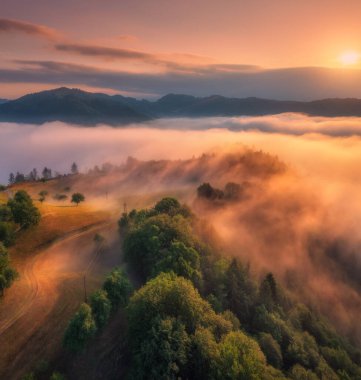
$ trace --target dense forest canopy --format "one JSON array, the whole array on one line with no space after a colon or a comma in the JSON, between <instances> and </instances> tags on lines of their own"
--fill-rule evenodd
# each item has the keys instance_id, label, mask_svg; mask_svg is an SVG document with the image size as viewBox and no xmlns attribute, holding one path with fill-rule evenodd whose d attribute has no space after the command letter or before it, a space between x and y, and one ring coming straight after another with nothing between
<instances>
[{"instance_id":1,"label":"dense forest canopy","mask_svg":"<svg viewBox=\"0 0 361 380\"><path fill-rule=\"evenodd\" d=\"M249 267L237 258L224 255L212 241L217 239L204 239L202 233L208 223L198 218L188 206L180 204L176 198L163 198L152 208L124 212L119 223L129 275L141 287L134 291L124 271L116 269L107 277L102 289L94 293L89 304L83 304L70 323L64 339L65 346L77 352L90 344L93 337L103 329L119 307L125 309L128 321L126 349L129 354L128 375L130 379L295 379L361 379L361 353L344 338L338 335L327 319L296 300L288 290L283 288L272 273L268 273L260 281L253 275Z\"/></svg>"}]
</instances>

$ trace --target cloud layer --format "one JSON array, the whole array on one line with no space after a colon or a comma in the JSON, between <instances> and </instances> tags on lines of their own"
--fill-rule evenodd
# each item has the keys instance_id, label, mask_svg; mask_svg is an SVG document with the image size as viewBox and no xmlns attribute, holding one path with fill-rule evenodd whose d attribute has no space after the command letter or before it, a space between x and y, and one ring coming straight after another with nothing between
<instances>
[{"instance_id":1,"label":"cloud layer","mask_svg":"<svg viewBox=\"0 0 361 380\"><path fill-rule=\"evenodd\" d=\"M46 26L41 25L22 21L10 19L0 18L0 33L18 32L45 38L52 40L59 36L59 33L55 30Z\"/></svg>"},{"instance_id":2,"label":"cloud layer","mask_svg":"<svg viewBox=\"0 0 361 380\"><path fill-rule=\"evenodd\" d=\"M134 72L99 68L101 67L55 61L17 60L18 68L0 69L0 83L38 83L56 85L86 86L96 88L107 88L111 90L146 94L148 96L161 96L168 93L176 93L206 96L217 94L232 97L247 97L252 96L275 99L311 100L332 97L361 97L361 70L347 70L319 68L300 68L269 70L245 65L204 65L198 67L157 60L155 62L174 68L163 72ZM117 53L125 56L138 55L142 53L131 53L125 50Z\"/></svg>"}]
</instances>

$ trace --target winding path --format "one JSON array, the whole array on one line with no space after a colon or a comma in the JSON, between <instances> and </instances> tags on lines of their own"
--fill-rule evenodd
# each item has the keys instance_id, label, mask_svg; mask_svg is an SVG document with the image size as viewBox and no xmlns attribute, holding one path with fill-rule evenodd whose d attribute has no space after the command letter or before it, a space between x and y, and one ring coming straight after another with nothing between
<instances>
[{"instance_id":1,"label":"winding path","mask_svg":"<svg viewBox=\"0 0 361 380\"><path fill-rule=\"evenodd\" d=\"M66 234L28 260L19 268L20 278L6 294L0 305L0 371L0 378L9 380L22 378L23 374L31 370L42 361L50 361L59 349L64 330L70 317L84 299L82 274L94 257L95 248L93 240L95 233L100 233L107 236L110 246L101 256L97 251L97 260L91 272L87 274L87 285L89 292L101 284L104 275L111 267L120 263L121 257L118 249L112 249L112 240L115 235L116 224L112 221L100 223Z\"/></svg>"}]
</instances>

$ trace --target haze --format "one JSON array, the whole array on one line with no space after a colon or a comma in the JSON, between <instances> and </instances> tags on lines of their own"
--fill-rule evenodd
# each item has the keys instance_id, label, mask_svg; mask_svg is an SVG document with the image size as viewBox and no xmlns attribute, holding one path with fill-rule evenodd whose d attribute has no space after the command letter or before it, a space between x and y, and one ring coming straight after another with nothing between
<instances>
[{"instance_id":1,"label":"haze","mask_svg":"<svg viewBox=\"0 0 361 380\"><path fill-rule=\"evenodd\" d=\"M359 26L360 2L356 0L342 0L303 2L291 2L284 0L228 1L226 5L220 0L201 0L180 2L156 1L111 1L106 3L95 0L84 2L79 0L62 2L61 6L42 0L3 0L1 4L0 39L2 53L0 59L0 97L13 98L26 93L61 85L111 93L117 92L143 97L158 97L170 92L205 96L213 94L242 97L253 96L281 99L312 99L330 97L361 96L360 52L361 30Z\"/></svg>"}]
</instances>

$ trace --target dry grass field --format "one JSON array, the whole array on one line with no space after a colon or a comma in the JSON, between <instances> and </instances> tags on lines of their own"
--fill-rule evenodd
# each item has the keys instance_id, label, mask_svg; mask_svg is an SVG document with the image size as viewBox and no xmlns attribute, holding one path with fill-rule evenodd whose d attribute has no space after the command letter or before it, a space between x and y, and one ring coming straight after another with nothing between
<instances>
[{"instance_id":1,"label":"dry grass field","mask_svg":"<svg viewBox=\"0 0 361 380\"><path fill-rule=\"evenodd\" d=\"M35 203L42 215L39 225L18 233L16 243L10 250L12 263L20 274L20 278L6 293L0 303L0 367L0 379L6 379L11 374L11 379L17 379L41 363L52 361L60 349L62 336L68 321L84 298L84 275L89 264L94 258L96 250L93 240L95 234L100 232L106 239L106 243L90 272L86 273L86 285L88 294L100 286L106 274L113 267L121 263L121 253L119 247L116 222L119 212L105 211L90 202L75 206L55 201L49 197L49 201ZM29 184L12 188L13 193L22 187L34 197L38 192L38 182L33 186ZM8 200L6 194L2 193L1 202Z\"/></svg>"}]
</instances>

